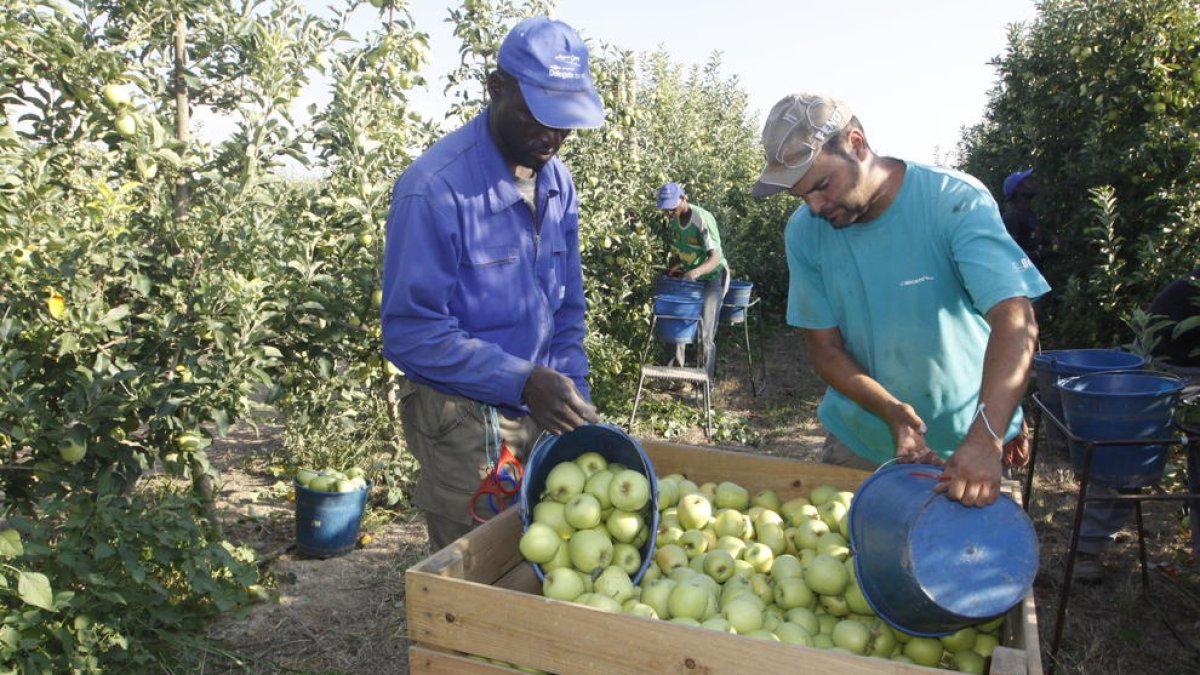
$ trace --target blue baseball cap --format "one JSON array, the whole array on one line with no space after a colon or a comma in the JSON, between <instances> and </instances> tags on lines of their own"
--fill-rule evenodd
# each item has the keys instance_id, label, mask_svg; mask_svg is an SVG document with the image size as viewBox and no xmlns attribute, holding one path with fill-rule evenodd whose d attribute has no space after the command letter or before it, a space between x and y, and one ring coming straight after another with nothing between
<instances>
[{"instance_id":1,"label":"blue baseball cap","mask_svg":"<svg viewBox=\"0 0 1200 675\"><path fill-rule=\"evenodd\" d=\"M588 49L575 30L565 23L541 16L521 20L504 38L498 53L498 66L517 80L529 110L540 123L548 127L560 129L588 129L602 126L604 119L604 109L600 98L595 90L589 67Z\"/></svg>"},{"instance_id":2,"label":"blue baseball cap","mask_svg":"<svg viewBox=\"0 0 1200 675\"><path fill-rule=\"evenodd\" d=\"M1033 169L1027 169L1021 171L1013 172L1006 177L1003 184L1003 192L1005 200L1012 200L1015 193L1021 182L1031 175Z\"/></svg>"},{"instance_id":3,"label":"blue baseball cap","mask_svg":"<svg viewBox=\"0 0 1200 675\"><path fill-rule=\"evenodd\" d=\"M668 182L662 186L658 192L657 204L657 208L664 210L674 209L679 203L684 191L681 185L675 182Z\"/></svg>"}]
</instances>

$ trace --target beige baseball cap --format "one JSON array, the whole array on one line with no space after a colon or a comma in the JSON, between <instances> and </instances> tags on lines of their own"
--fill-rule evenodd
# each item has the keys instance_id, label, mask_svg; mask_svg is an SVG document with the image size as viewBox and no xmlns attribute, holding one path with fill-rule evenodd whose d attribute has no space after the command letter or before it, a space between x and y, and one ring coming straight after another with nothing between
<instances>
[{"instance_id":1,"label":"beige baseball cap","mask_svg":"<svg viewBox=\"0 0 1200 675\"><path fill-rule=\"evenodd\" d=\"M761 198L789 189L803 178L825 142L847 125L852 117L852 112L845 102L815 93L796 93L783 97L771 110L763 129L762 137L767 165L751 191L752 197Z\"/></svg>"}]
</instances>

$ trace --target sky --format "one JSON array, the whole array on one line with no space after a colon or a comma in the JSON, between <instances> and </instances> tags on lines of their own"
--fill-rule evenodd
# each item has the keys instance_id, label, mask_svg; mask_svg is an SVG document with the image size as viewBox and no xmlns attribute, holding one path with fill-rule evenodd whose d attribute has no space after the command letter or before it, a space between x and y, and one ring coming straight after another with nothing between
<instances>
[{"instance_id":1,"label":"sky","mask_svg":"<svg viewBox=\"0 0 1200 675\"><path fill-rule=\"evenodd\" d=\"M1006 51L1009 25L1035 19L1035 0L845 0L836 3L799 0L558 0L554 16L576 28L586 40L605 42L638 53L663 48L675 63L703 65L719 50L725 76L737 76L761 122L775 102L790 92L813 91L840 98L857 114L875 151L919 162L937 163L954 151L963 129L980 121L998 74L988 62ZM424 112L441 117L441 85L436 78L458 64L458 43L445 20L449 8L460 4L443 0L410 0L408 6L418 30L429 33L433 62L425 74L436 83L413 99ZM351 29L364 30L377 20L377 11L365 6L356 13ZM326 0L302 0L313 11L320 11Z\"/></svg>"}]
</instances>

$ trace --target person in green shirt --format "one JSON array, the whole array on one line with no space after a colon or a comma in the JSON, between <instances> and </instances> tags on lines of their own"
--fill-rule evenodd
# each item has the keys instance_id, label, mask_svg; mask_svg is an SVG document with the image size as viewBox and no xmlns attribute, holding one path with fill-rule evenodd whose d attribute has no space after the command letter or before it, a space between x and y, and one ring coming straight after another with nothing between
<instances>
[{"instance_id":1,"label":"person in green shirt","mask_svg":"<svg viewBox=\"0 0 1200 675\"><path fill-rule=\"evenodd\" d=\"M720 308L729 283L730 274L723 251L718 225L712 213L689 202L682 186L675 182L668 182L659 189L656 206L671 220L671 259L668 269L669 276L703 283L703 331L699 348L700 359L711 381L715 370L715 342ZM676 345L671 365L683 366L686 345Z\"/></svg>"}]
</instances>

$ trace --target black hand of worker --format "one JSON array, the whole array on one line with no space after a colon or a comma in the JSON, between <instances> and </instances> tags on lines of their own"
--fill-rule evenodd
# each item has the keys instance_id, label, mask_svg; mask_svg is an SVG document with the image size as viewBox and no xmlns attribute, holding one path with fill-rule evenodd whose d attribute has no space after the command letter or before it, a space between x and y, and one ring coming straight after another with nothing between
<instances>
[{"instance_id":1,"label":"black hand of worker","mask_svg":"<svg viewBox=\"0 0 1200 675\"><path fill-rule=\"evenodd\" d=\"M562 434L584 424L599 421L594 406L584 399L571 379L551 369L536 365L527 381L523 392L524 400L534 421L542 428L551 433Z\"/></svg>"}]
</instances>

